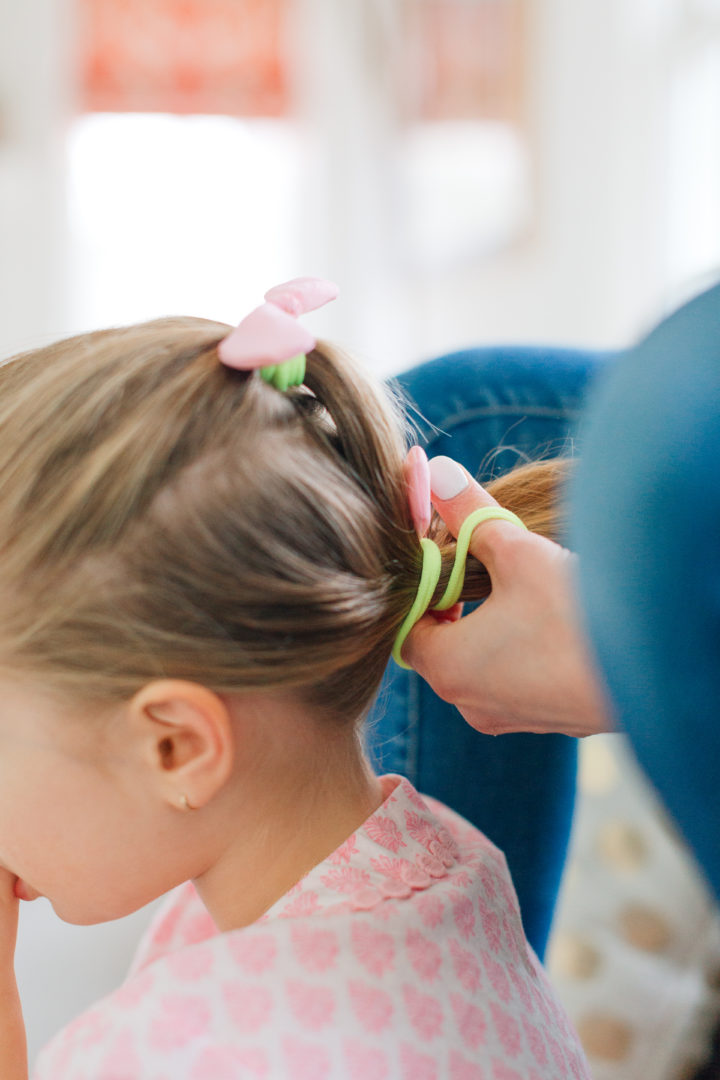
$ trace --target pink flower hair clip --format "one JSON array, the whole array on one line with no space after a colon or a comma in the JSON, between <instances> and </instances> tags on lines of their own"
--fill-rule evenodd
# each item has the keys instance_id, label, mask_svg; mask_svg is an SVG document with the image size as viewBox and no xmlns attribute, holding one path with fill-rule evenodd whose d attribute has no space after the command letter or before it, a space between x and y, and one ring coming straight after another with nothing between
<instances>
[{"instance_id":1,"label":"pink flower hair clip","mask_svg":"<svg viewBox=\"0 0 720 1080\"><path fill-rule=\"evenodd\" d=\"M262 379L283 392L291 386L301 385L305 377L306 354L316 346L316 338L297 322L299 316L323 306L337 297L339 290L333 282L313 277L302 277L276 286L265 292L265 302L246 316L218 346L218 358L227 366L246 371L259 369Z\"/></svg>"}]
</instances>

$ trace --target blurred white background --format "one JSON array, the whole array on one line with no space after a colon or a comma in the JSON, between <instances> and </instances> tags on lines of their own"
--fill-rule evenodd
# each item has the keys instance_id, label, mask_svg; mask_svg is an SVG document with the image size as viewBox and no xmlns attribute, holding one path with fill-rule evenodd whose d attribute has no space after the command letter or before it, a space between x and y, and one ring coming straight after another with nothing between
<instances>
[{"instance_id":1,"label":"blurred white background","mask_svg":"<svg viewBox=\"0 0 720 1080\"><path fill-rule=\"evenodd\" d=\"M611 346L628 343L666 310L719 273L720 249L720 0L296 0L233 0L234 31L223 0L179 4L192 26L173 19L173 0L0 0L0 357L87 329L177 312L237 322L273 283L306 273L328 276L341 284L341 300L311 318L312 328L353 348L380 372L391 372L454 348L483 343L524 342ZM32 1054L70 1015L120 981L148 911L109 927L75 928L58 923L45 899L23 911L18 963Z\"/></svg>"},{"instance_id":2,"label":"blurred white background","mask_svg":"<svg viewBox=\"0 0 720 1080\"><path fill-rule=\"evenodd\" d=\"M214 69L225 79L233 59L212 34L226 0L204 4L208 32L172 24L173 0L132 5L110 0L0 0L0 296L0 356L90 327L183 312L237 321L272 283L307 272L333 277L342 287L342 300L314 318L316 331L337 337L382 371L395 370L454 347L500 341L618 345L626 342L720 267L720 5L717 0L352 0L235 1L264 52L253 76L251 53L233 117L233 85L207 88ZM119 45L133 16L137 55L126 56Z\"/></svg>"}]
</instances>

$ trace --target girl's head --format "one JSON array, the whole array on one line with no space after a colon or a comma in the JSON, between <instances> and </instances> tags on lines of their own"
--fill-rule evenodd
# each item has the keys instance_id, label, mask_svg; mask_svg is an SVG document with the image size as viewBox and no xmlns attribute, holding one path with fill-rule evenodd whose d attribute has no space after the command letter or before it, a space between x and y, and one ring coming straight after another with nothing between
<instances>
[{"instance_id":1,"label":"girl's head","mask_svg":"<svg viewBox=\"0 0 720 1080\"><path fill-rule=\"evenodd\" d=\"M318 726L329 743L340 730L352 737L354 723L367 710L387 664L395 636L416 595L422 553L410 519L404 484L405 424L399 404L340 352L322 343L308 355L305 386L281 393L253 375L220 364L216 349L231 327L197 318L166 318L87 334L11 358L0 367L0 684L31 688L68 717L112 716L159 680L183 680L220 702L284 701ZM554 473L537 464L518 471L520 499L512 500L512 484L496 496L523 517L530 528L548 532ZM468 570L465 598L487 594L488 578L478 564ZM453 542L434 525L446 562L435 600L443 593L452 563ZM105 729L97 722L94 742L84 728L88 748L99 744Z\"/></svg>"},{"instance_id":2,"label":"girl's head","mask_svg":"<svg viewBox=\"0 0 720 1080\"><path fill-rule=\"evenodd\" d=\"M84 335L13 359L0 368L0 579L4 615L0 632L0 665L25 671L75 700L121 701L151 678L177 676L202 682L220 693L285 687L328 716L356 717L366 709L387 660L396 629L412 602L419 558L402 482L403 432L391 400L345 358L325 346L309 354L305 388L279 393L255 375L230 369L218 361L217 348L229 327L199 319L166 319Z\"/></svg>"},{"instance_id":3,"label":"girl's head","mask_svg":"<svg viewBox=\"0 0 720 1080\"><path fill-rule=\"evenodd\" d=\"M406 430L400 406L342 353L323 344L309 354L305 386L280 393L253 374L232 369L218 362L217 346L229 331L227 325L194 318L168 318L78 336L10 359L0 367L0 672L25 673L70 701L120 702L150 679L175 676L199 681L221 693L285 687L326 716L352 720L366 711L390 655L393 639L415 596L422 553L410 519L402 471ZM553 480L544 463L511 474L531 528L545 530ZM486 595L488 581L480 568L469 567L465 597ZM452 560L452 542L440 537L447 559L436 594L442 594ZM504 505L516 507L508 488Z\"/></svg>"}]
</instances>

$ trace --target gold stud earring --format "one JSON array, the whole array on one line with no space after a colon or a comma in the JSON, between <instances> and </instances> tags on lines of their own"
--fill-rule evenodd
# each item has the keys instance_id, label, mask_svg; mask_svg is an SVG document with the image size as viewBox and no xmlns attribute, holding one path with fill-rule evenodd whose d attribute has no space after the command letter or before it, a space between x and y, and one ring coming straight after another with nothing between
<instances>
[{"instance_id":1,"label":"gold stud earring","mask_svg":"<svg viewBox=\"0 0 720 1080\"><path fill-rule=\"evenodd\" d=\"M184 810L190 810L195 809L190 806L186 794L183 793L180 797L180 803Z\"/></svg>"}]
</instances>

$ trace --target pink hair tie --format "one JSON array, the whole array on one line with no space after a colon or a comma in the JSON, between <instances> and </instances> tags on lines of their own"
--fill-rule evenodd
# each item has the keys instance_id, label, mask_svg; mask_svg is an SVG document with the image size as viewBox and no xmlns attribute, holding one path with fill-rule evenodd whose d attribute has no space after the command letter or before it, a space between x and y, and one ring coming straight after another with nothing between
<instances>
[{"instance_id":1,"label":"pink hair tie","mask_svg":"<svg viewBox=\"0 0 720 1080\"><path fill-rule=\"evenodd\" d=\"M319 278L305 277L292 280L272 288L265 294L265 302L244 318L218 346L218 357L225 365L241 370L260 370L261 378L283 392L290 386L301 385L305 376L306 354L316 346L316 339L296 321L300 315L318 308L336 298L340 290L334 283Z\"/></svg>"}]
</instances>

